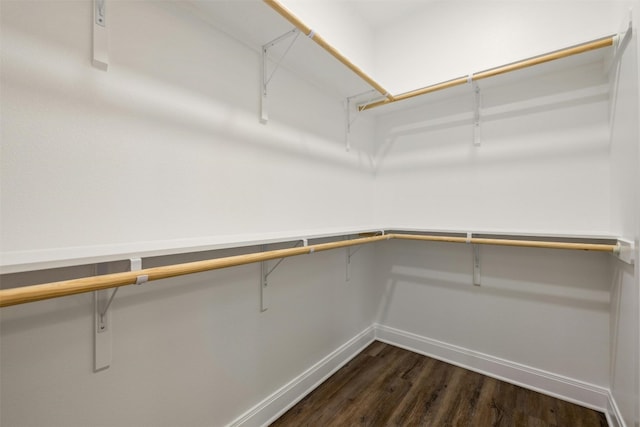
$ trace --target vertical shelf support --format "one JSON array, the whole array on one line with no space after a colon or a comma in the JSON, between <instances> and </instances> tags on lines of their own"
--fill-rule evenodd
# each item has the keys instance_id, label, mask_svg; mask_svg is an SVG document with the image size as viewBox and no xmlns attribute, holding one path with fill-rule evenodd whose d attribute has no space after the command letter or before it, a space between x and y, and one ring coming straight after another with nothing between
<instances>
[{"instance_id":1,"label":"vertical shelf support","mask_svg":"<svg viewBox=\"0 0 640 427\"><path fill-rule=\"evenodd\" d=\"M260 294L261 308L261 312L265 312L268 308L269 305L267 300L268 296L267 288L268 286L268 274L269 276L268 267L268 262L264 260L261 264L261 273ZM264 252L267 250L267 245L261 245L261 251Z\"/></svg>"},{"instance_id":2,"label":"vertical shelf support","mask_svg":"<svg viewBox=\"0 0 640 427\"><path fill-rule=\"evenodd\" d=\"M349 245L346 249L346 281L349 282L351 278L351 259L363 246L358 246L354 248ZM385 230L380 231L375 233L375 235L385 235ZM350 236L346 236L346 240L350 240Z\"/></svg>"},{"instance_id":3,"label":"vertical shelf support","mask_svg":"<svg viewBox=\"0 0 640 427\"><path fill-rule=\"evenodd\" d=\"M626 48L630 41L633 34L633 20L632 11L629 11L629 16L622 25L624 28L614 37L614 41L613 45L614 53L611 58L609 63L606 68L608 72L618 64Z\"/></svg>"},{"instance_id":4,"label":"vertical shelf support","mask_svg":"<svg viewBox=\"0 0 640 427\"><path fill-rule=\"evenodd\" d=\"M351 106L353 97L346 97L346 104L345 109L346 107L345 132L345 148L348 153L351 148L350 133L351 135L351 127L357 118L357 114L353 119L351 118L352 114L352 108Z\"/></svg>"},{"instance_id":5,"label":"vertical shelf support","mask_svg":"<svg viewBox=\"0 0 640 427\"><path fill-rule=\"evenodd\" d=\"M480 131L480 124L481 118L480 114L481 104L481 95L480 88L477 81L472 81L472 86L474 94L474 113L473 136L473 145L477 147L481 146Z\"/></svg>"},{"instance_id":6,"label":"vertical shelf support","mask_svg":"<svg viewBox=\"0 0 640 427\"><path fill-rule=\"evenodd\" d=\"M278 69L282 61L289 51L299 36L300 32L296 27L286 33L262 46L261 53L261 72L262 76L261 95L261 114L260 121L264 124L268 123L268 85ZM273 70L269 74L268 65L269 60L268 53L269 49L284 40L294 35L295 36L280 58L277 61Z\"/></svg>"},{"instance_id":7,"label":"vertical shelf support","mask_svg":"<svg viewBox=\"0 0 640 427\"><path fill-rule=\"evenodd\" d=\"M363 246L358 246L354 249L351 248L353 247L347 247L346 266L346 282L350 281L351 277L351 260L352 256L356 254L362 247Z\"/></svg>"},{"instance_id":8,"label":"vertical shelf support","mask_svg":"<svg viewBox=\"0 0 640 427\"><path fill-rule=\"evenodd\" d=\"M476 287L481 285L481 281L480 258L480 245L476 244L473 244L473 283Z\"/></svg>"},{"instance_id":9,"label":"vertical shelf support","mask_svg":"<svg viewBox=\"0 0 640 427\"><path fill-rule=\"evenodd\" d=\"M481 280L480 257L480 244L472 244L472 240L473 234L472 232L467 232L466 241L467 244L471 244L472 248L473 258L473 285L477 286L481 286Z\"/></svg>"},{"instance_id":10,"label":"vertical shelf support","mask_svg":"<svg viewBox=\"0 0 640 427\"><path fill-rule=\"evenodd\" d=\"M109 290L94 291L94 372L102 371L110 366L112 359L112 340L111 317L110 307L119 288L115 288L109 296ZM130 261L130 271L137 271L142 269L142 259L133 257ZM96 265L96 275L103 275L109 273L108 263L102 263ZM139 285L148 281L148 275L139 275L136 280L136 284Z\"/></svg>"},{"instance_id":11,"label":"vertical shelf support","mask_svg":"<svg viewBox=\"0 0 640 427\"><path fill-rule=\"evenodd\" d=\"M110 324L111 317L108 311L109 305L113 299L118 288L112 291L111 297L108 297L109 290L94 291L94 373L106 369L110 366L112 358L112 338ZM96 275L101 275L108 274L108 263L101 263L96 265Z\"/></svg>"},{"instance_id":12,"label":"vertical shelf support","mask_svg":"<svg viewBox=\"0 0 640 427\"><path fill-rule=\"evenodd\" d=\"M95 67L104 71L108 70L108 36L106 14L106 0L93 0L93 15L92 19L93 37L93 52L92 63Z\"/></svg>"},{"instance_id":13,"label":"vertical shelf support","mask_svg":"<svg viewBox=\"0 0 640 427\"><path fill-rule=\"evenodd\" d=\"M283 262L285 258L280 258L273 267L269 268L269 264L268 261L261 261L261 277L260 290L261 312L266 312L269 306L268 289L268 276L275 271L276 268ZM308 239L302 239L296 243L293 248L297 247L301 244L306 247L308 244ZM268 250L268 245L264 244L265 245L261 245L261 251L264 252Z\"/></svg>"},{"instance_id":14,"label":"vertical shelf support","mask_svg":"<svg viewBox=\"0 0 640 427\"><path fill-rule=\"evenodd\" d=\"M351 130L352 126L358 118L358 113L362 112L358 107L353 101L365 95L375 93L376 91L372 89L346 98L345 105L345 148L348 153L351 148ZM368 100L366 103L370 102L372 100Z\"/></svg>"}]
</instances>

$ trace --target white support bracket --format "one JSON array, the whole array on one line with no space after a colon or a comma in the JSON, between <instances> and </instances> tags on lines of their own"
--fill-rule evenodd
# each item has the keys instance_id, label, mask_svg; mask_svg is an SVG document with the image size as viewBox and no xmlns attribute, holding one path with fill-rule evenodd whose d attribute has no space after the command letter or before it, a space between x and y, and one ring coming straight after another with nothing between
<instances>
[{"instance_id":1,"label":"white support bracket","mask_svg":"<svg viewBox=\"0 0 640 427\"><path fill-rule=\"evenodd\" d=\"M476 287L481 285L480 255L480 245L476 244L472 244L473 260L473 283ZM473 232L467 232L466 241L467 245L472 243Z\"/></svg>"},{"instance_id":2,"label":"white support bracket","mask_svg":"<svg viewBox=\"0 0 640 427\"><path fill-rule=\"evenodd\" d=\"M92 18L93 38L93 51L92 64L97 68L106 71L108 68L108 36L106 14L106 0L93 0L93 14Z\"/></svg>"},{"instance_id":3,"label":"white support bracket","mask_svg":"<svg viewBox=\"0 0 640 427\"><path fill-rule=\"evenodd\" d=\"M614 251L614 255L621 261L632 265L636 263L635 242L623 239L618 239L617 246L616 250Z\"/></svg>"},{"instance_id":4,"label":"white support bracket","mask_svg":"<svg viewBox=\"0 0 640 427\"><path fill-rule=\"evenodd\" d=\"M480 113L481 107L481 93L480 88L477 81L472 81L472 86L474 94L474 112L473 135L473 145L477 147L481 145L480 130L480 125L481 117Z\"/></svg>"},{"instance_id":5,"label":"white support bracket","mask_svg":"<svg viewBox=\"0 0 640 427\"><path fill-rule=\"evenodd\" d=\"M348 153L351 148L351 130L352 126L358 118L358 114L360 111L358 105L353 101L365 95L373 93L378 93L372 89L356 95L352 96L346 98L345 105L345 148ZM368 100L366 103L370 102L372 100Z\"/></svg>"},{"instance_id":6,"label":"white support bracket","mask_svg":"<svg viewBox=\"0 0 640 427\"><path fill-rule=\"evenodd\" d=\"M266 312L269 306L268 282L268 278L270 274L274 272L277 267L282 263L285 258L280 258L273 267L269 268L269 261L261 261L261 275L260 292L261 308L261 312ZM298 247L301 243L304 247L308 246L308 241L306 238L298 241L292 248ZM261 246L261 252L266 252L268 247L269 246L265 244Z\"/></svg>"},{"instance_id":7,"label":"white support bracket","mask_svg":"<svg viewBox=\"0 0 640 427\"><path fill-rule=\"evenodd\" d=\"M614 37L613 54L606 64L605 68L608 73L617 66L623 54L633 35L633 16L632 11L629 11L628 17L622 25L622 30Z\"/></svg>"},{"instance_id":8,"label":"white support bracket","mask_svg":"<svg viewBox=\"0 0 640 427\"><path fill-rule=\"evenodd\" d=\"M94 291L94 372L102 371L110 366L112 359L112 340L111 317L110 307L119 288L116 287L110 294L108 289L98 291ZM137 271L142 269L142 259L133 257L130 261L130 271ZM103 275L108 273L108 264L102 263L96 266L96 275ZM148 275L141 275L137 277L136 284L138 285L148 281Z\"/></svg>"},{"instance_id":9,"label":"white support bracket","mask_svg":"<svg viewBox=\"0 0 640 427\"><path fill-rule=\"evenodd\" d=\"M350 246L345 249L347 249L346 258L346 282L350 281L351 277L351 259L362 247L363 246L358 246L354 248Z\"/></svg>"},{"instance_id":10,"label":"white support bracket","mask_svg":"<svg viewBox=\"0 0 640 427\"><path fill-rule=\"evenodd\" d=\"M613 123L616 110L617 100L619 95L618 91L621 60L623 55L633 36L633 11L629 10L628 16L622 23L620 32L614 36L613 52L605 62L604 71L609 77L611 84L609 90L610 97L609 104L609 122ZM612 138L614 127L610 126L610 138Z\"/></svg>"},{"instance_id":11,"label":"white support bracket","mask_svg":"<svg viewBox=\"0 0 640 427\"><path fill-rule=\"evenodd\" d=\"M346 281L349 282L351 278L351 258L363 247L360 245L354 248L351 246L346 247ZM376 231L375 235L380 235L385 236L385 230L381 230L377 232ZM347 240L350 240L349 236L347 236ZM389 235L387 240L391 238Z\"/></svg>"},{"instance_id":12,"label":"white support bracket","mask_svg":"<svg viewBox=\"0 0 640 427\"><path fill-rule=\"evenodd\" d=\"M261 112L260 121L264 124L268 123L268 87L269 83L275 74L281 63L299 36L300 32L296 27L286 33L262 46L261 53L261 71L262 75L261 96ZM284 40L292 36L295 36L280 58L277 61L273 70L269 73L268 66L269 59L268 54L269 49Z\"/></svg>"},{"instance_id":13,"label":"white support bracket","mask_svg":"<svg viewBox=\"0 0 640 427\"><path fill-rule=\"evenodd\" d=\"M480 245L476 244L473 244L473 285L477 286L481 286L481 279L480 258Z\"/></svg>"},{"instance_id":14,"label":"white support bracket","mask_svg":"<svg viewBox=\"0 0 640 427\"><path fill-rule=\"evenodd\" d=\"M109 297L109 290L94 291L94 373L103 370L109 367L112 359L112 338L110 325L111 315L108 311L109 305L115 295L118 288L116 288ZM96 264L96 275L103 275L108 273L108 263Z\"/></svg>"},{"instance_id":15,"label":"white support bracket","mask_svg":"<svg viewBox=\"0 0 640 427\"><path fill-rule=\"evenodd\" d=\"M345 148L348 153L351 148L351 142L350 137L351 131L351 127L357 118L357 114L352 120L352 108L351 106L353 97L346 97L345 110L346 115L345 124Z\"/></svg>"}]
</instances>

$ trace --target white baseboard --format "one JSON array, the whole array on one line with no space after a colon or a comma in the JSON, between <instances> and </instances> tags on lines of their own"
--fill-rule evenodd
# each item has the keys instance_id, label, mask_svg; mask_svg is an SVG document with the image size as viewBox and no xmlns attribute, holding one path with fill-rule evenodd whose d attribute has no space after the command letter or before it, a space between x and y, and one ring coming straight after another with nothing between
<instances>
[{"instance_id":1,"label":"white baseboard","mask_svg":"<svg viewBox=\"0 0 640 427\"><path fill-rule=\"evenodd\" d=\"M626 427L623 417L619 409L611 392L608 392L608 398L607 407L605 413L606 414L609 427Z\"/></svg>"},{"instance_id":2,"label":"white baseboard","mask_svg":"<svg viewBox=\"0 0 640 427\"><path fill-rule=\"evenodd\" d=\"M610 427L626 427L623 419L613 397L608 389L464 348L382 325L375 324L360 333L252 408L231 423L228 427L243 427L264 426L274 421L359 353L373 341L377 340L421 354L535 391L604 412Z\"/></svg>"},{"instance_id":3,"label":"white baseboard","mask_svg":"<svg viewBox=\"0 0 640 427\"><path fill-rule=\"evenodd\" d=\"M608 389L513 362L464 348L381 325L374 325L377 340L421 354L507 382L603 412L607 412L610 399L610 394Z\"/></svg>"},{"instance_id":4,"label":"white baseboard","mask_svg":"<svg viewBox=\"0 0 640 427\"><path fill-rule=\"evenodd\" d=\"M374 327L370 326L311 367L229 424L229 427L241 427L264 426L274 421L354 357L375 340L375 332Z\"/></svg>"}]
</instances>

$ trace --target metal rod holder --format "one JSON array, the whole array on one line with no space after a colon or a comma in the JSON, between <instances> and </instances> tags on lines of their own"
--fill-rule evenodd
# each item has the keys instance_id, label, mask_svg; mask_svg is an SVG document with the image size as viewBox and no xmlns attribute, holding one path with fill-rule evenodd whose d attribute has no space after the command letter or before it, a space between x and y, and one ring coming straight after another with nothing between
<instances>
[{"instance_id":1,"label":"metal rod holder","mask_svg":"<svg viewBox=\"0 0 640 427\"><path fill-rule=\"evenodd\" d=\"M261 53L261 71L262 75L261 98L261 115L260 119L261 123L266 124L268 121L268 86L282 62L294 44L301 32L296 28L295 28L269 42L262 46ZM294 35L295 36L279 59L276 62L274 69L269 74L268 67L268 52L270 48Z\"/></svg>"},{"instance_id":2,"label":"metal rod holder","mask_svg":"<svg viewBox=\"0 0 640 427\"><path fill-rule=\"evenodd\" d=\"M268 308L269 305L267 300L268 300L267 290L268 286L268 278L270 274L274 272L279 265L284 261L285 257L279 258L275 265L270 269L268 265L268 261L261 261L261 279L260 292L261 308L261 312L265 312ZM296 243L291 249L301 246L308 246L308 242L306 238L298 241ZM264 244L260 246L262 252L266 252L268 248L268 245Z\"/></svg>"}]
</instances>

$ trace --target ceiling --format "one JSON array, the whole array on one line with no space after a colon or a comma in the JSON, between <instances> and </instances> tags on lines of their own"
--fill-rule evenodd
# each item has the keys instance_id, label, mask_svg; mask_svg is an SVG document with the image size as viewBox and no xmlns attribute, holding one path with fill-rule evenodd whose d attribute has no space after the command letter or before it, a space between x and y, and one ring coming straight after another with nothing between
<instances>
[{"instance_id":1,"label":"ceiling","mask_svg":"<svg viewBox=\"0 0 640 427\"><path fill-rule=\"evenodd\" d=\"M391 21L401 20L418 12L426 7L435 0L332 0L342 2L365 21L374 32Z\"/></svg>"}]
</instances>

